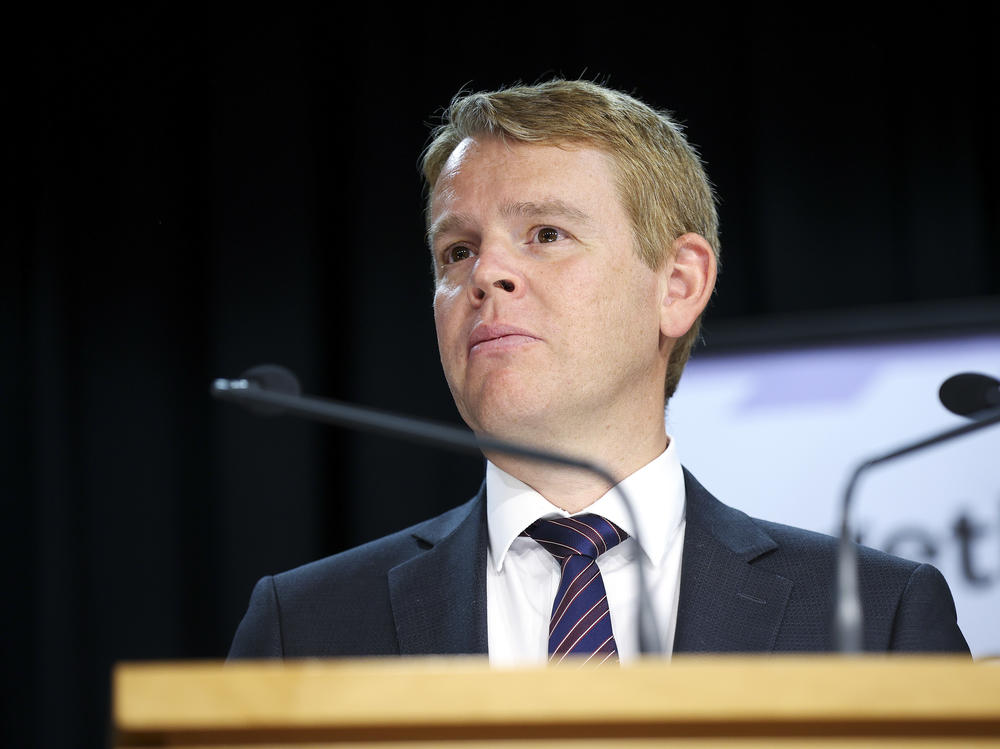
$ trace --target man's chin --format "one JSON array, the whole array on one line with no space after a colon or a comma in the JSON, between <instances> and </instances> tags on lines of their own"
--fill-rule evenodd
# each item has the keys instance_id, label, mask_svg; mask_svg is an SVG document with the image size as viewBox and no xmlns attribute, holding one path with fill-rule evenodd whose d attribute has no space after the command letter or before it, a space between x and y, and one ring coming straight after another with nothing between
<instances>
[{"instance_id":1,"label":"man's chin","mask_svg":"<svg viewBox=\"0 0 1000 749\"><path fill-rule=\"evenodd\" d=\"M490 410L488 413L478 413L474 421L465 419L470 428L480 437L485 436L529 447L551 448L551 420L543 410L529 411L522 408L509 407Z\"/></svg>"}]
</instances>

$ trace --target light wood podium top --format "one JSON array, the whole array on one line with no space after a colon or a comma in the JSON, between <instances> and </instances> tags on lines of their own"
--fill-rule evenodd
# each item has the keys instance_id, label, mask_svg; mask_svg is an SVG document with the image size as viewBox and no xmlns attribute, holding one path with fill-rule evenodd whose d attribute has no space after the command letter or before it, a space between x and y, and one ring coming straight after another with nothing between
<instances>
[{"instance_id":1,"label":"light wood podium top","mask_svg":"<svg viewBox=\"0 0 1000 749\"><path fill-rule=\"evenodd\" d=\"M620 667L581 668L574 664L545 668L493 669L481 658L444 658L288 661L282 662L120 664L114 672L113 718L116 746L374 746L396 742L406 746L564 746L683 745L834 745L878 742L901 746L1000 745L1000 666L946 657L716 657L646 660Z\"/></svg>"}]
</instances>

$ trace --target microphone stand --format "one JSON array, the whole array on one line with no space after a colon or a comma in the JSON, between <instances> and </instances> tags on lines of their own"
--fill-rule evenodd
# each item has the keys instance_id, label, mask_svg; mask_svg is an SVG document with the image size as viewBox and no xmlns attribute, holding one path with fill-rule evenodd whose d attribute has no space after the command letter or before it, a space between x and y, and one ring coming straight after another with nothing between
<instances>
[{"instance_id":1,"label":"microphone stand","mask_svg":"<svg viewBox=\"0 0 1000 749\"><path fill-rule=\"evenodd\" d=\"M850 541L849 524L849 512L857 482L862 473L875 466L926 448L1000 423L1000 408L982 412L972 421L959 426L930 436L882 455L864 461L855 469L847 485L842 502L839 546L838 553L838 572L837 605L835 617L835 634L837 650L842 653L860 653L863 648L863 618L859 588L856 545Z\"/></svg>"}]
</instances>

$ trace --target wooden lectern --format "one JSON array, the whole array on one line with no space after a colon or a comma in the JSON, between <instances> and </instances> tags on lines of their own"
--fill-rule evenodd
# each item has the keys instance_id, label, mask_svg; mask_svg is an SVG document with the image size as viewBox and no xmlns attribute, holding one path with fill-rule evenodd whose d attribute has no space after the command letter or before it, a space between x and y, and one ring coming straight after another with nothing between
<instances>
[{"instance_id":1,"label":"wooden lectern","mask_svg":"<svg viewBox=\"0 0 1000 749\"><path fill-rule=\"evenodd\" d=\"M492 669L480 658L371 659L367 660L216 663L121 664L114 672L113 718L116 747L176 747L417 746L476 747L499 746L716 746L738 744L747 746L860 745L877 742L893 746L1000 746L1000 666L944 657L717 657L643 661L625 666L581 667L575 664L541 669Z\"/></svg>"}]
</instances>

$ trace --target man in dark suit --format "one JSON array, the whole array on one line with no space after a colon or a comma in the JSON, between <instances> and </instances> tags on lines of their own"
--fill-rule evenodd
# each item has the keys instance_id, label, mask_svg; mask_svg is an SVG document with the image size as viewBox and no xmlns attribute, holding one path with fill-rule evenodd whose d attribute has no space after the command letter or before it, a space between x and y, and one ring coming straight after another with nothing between
<instances>
[{"instance_id":1,"label":"man in dark suit","mask_svg":"<svg viewBox=\"0 0 1000 749\"><path fill-rule=\"evenodd\" d=\"M555 82L457 98L424 156L424 173L429 186L428 235L435 276L434 313L442 364L461 417L477 433L583 458L605 467L635 502L635 523L608 481L584 472L487 451L487 479L476 498L438 518L342 554L260 581L232 645L231 657L455 653L487 653L494 663L534 663L570 656L630 660L637 653L635 564L645 569L663 649L669 651L815 651L830 650L836 542L827 537L752 519L718 502L681 466L677 444L664 430L664 406L675 390L715 283L719 247L714 197L697 155L669 117L622 93L585 82ZM859 565L867 650L967 651L947 585L935 569L862 549Z\"/></svg>"}]
</instances>

